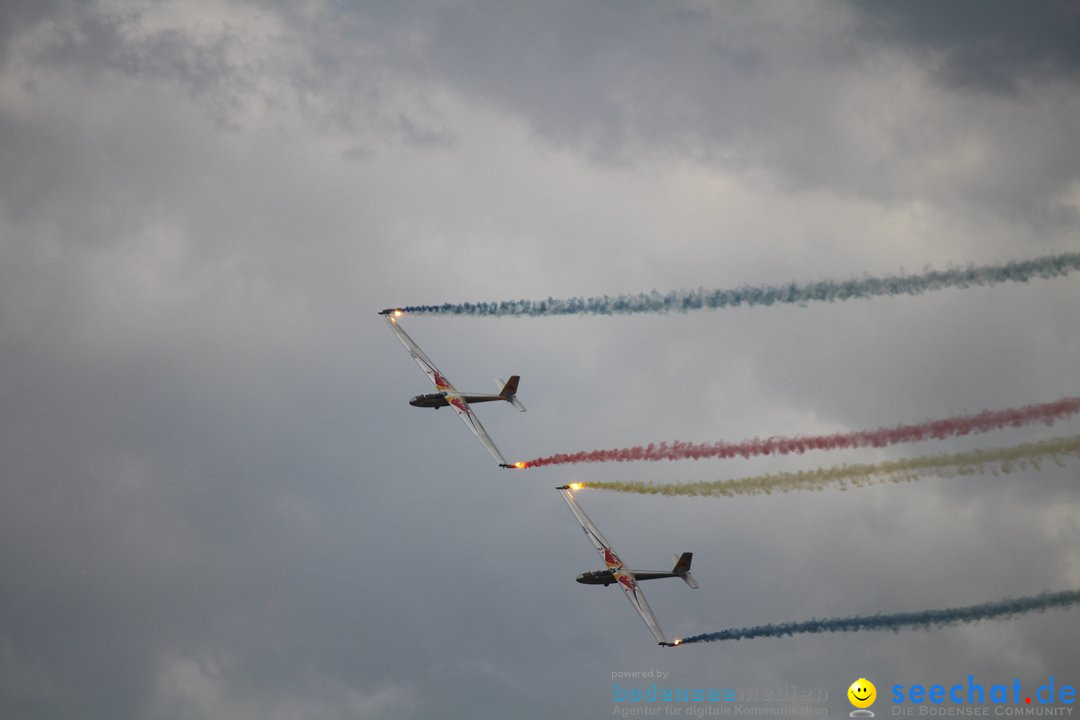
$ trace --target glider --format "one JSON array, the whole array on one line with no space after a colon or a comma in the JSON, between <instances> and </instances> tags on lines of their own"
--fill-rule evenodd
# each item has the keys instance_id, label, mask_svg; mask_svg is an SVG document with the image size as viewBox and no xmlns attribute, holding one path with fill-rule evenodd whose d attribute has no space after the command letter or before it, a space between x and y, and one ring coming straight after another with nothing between
<instances>
[{"instance_id":1,"label":"glider","mask_svg":"<svg viewBox=\"0 0 1080 720\"><path fill-rule=\"evenodd\" d=\"M405 313L399 309L387 309L378 313L385 317L390 327L415 361L433 382L438 392L416 396L409 401L411 406L437 408L450 405L502 468L512 468L499 451L482 425L469 406L470 403L497 401L505 401L510 403L521 412L525 412L526 408L516 397L519 376L515 375L506 382L498 381L502 388L499 394L459 393L400 326L397 319Z\"/></svg>"},{"instance_id":2,"label":"glider","mask_svg":"<svg viewBox=\"0 0 1080 720\"><path fill-rule=\"evenodd\" d=\"M675 647L682 641L676 639L673 643L667 640L640 588L637 581L675 577L681 578L690 588L697 589L698 584L690 572L693 554L685 551L679 558L672 558L675 562L672 571L644 571L627 569L601 533L575 501L572 491L582 486L576 484L557 487L569 508L606 565L608 569L582 573L577 578L577 582L585 584L601 584L605 586L617 583L646 624L660 646Z\"/></svg>"}]
</instances>

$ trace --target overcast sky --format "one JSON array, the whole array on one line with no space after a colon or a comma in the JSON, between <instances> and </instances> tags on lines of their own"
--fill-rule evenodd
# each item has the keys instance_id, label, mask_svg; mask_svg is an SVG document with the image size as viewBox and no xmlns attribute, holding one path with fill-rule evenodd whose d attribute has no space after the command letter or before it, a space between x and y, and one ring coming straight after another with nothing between
<instances>
[{"instance_id":1,"label":"overcast sky","mask_svg":"<svg viewBox=\"0 0 1080 720\"><path fill-rule=\"evenodd\" d=\"M592 2L420 3L6 0L0 10L0 716L18 718L586 718L611 716L611 672L663 669L673 684L765 688L794 684L828 691L832 717L847 713L846 686L861 676L883 686L965 680L1080 681L1080 625L1076 609L937 631L809 636L661 649L615 588L579 586L574 576L600 564L553 487L576 479L697 480L984 447L1078 433L1080 420L880 450L773 459L500 470L452 414L407 406L431 387L375 312L389 305L569 296L841 278L1023 259L1080 249L1080 20L1074 2ZM519 373L526 414L487 404L477 412L508 459L674 439L705 441L873 428L1080 395L1080 278L897 298L666 316L528 319L406 318L403 325L460 390L494 391L496 378ZM664 567L672 554L692 549L699 591L668 581L645 586L661 624L672 637L766 622L955 606L1080 586L1078 463L1036 471L855 490L699 501L583 492L579 502L632 566Z\"/></svg>"}]
</instances>

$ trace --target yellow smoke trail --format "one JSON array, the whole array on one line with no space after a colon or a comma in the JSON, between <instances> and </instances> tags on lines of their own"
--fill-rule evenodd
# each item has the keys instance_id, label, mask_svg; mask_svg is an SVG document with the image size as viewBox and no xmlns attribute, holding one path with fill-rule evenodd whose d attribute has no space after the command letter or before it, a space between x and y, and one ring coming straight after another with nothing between
<instances>
[{"instance_id":1,"label":"yellow smoke trail","mask_svg":"<svg viewBox=\"0 0 1080 720\"><path fill-rule=\"evenodd\" d=\"M660 484L636 482L605 482L587 483L585 487L618 492L675 496L729 496L770 494L774 492L817 491L836 484L841 490L878 484L908 482L928 477L948 478L986 474L1001 475L1028 468L1039 469L1041 462L1048 460L1063 468L1066 460L1080 455L1080 435L1000 448L927 456L870 464L849 464L796 472L783 472L736 479L680 484Z\"/></svg>"}]
</instances>

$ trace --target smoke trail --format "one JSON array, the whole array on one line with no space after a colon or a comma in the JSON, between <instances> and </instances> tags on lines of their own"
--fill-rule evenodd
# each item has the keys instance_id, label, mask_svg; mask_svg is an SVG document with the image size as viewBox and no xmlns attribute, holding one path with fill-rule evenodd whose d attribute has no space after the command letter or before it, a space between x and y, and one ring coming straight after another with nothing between
<instances>
[{"instance_id":1,"label":"smoke trail","mask_svg":"<svg viewBox=\"0 0 1080 720\"><path fill-rule=\"evenodd\" d=\"M1067 397L1054 402L980 413L915 424L829 435L759 438L737 443L706 443L664 442L627 448L586 451L553 455L527 461L521 467L602 462L621 462L744 457L780 454L801 454L808 451L866 447L883 447L892 444L958 436L1041 422L1051 426L1055 420L1080 412L1080 397Z\"/></svg>"},{"instance_id":2,"label":"smoke trail","mask_svg":"<svg viewBox=\"0 0 1080 720\"><path fill-rule=\"evenodd\" d=\"M912 458L871 464L851 464L794 472L785 472L718 481L677 484L659 484L635 482L590 482L585 487L619 492L673 496L725 496L754 495L803 490L819 491L830 485L836 485L843 489L877 484L906 482L928 477L950 478L960 476L991 474L1007 474L1030 467L1038 469L1042 460L1050 459L1060 467L1064 466L1065 459L1080 456L1080 435L1002 448Z\"/></svg>"},{"instance_id":3,"label":"smoke trail","mask_svg":"<svg viewBox=\"0 0 1080 720\"><path fill-rule=\"evenodd\" d=\"M871 630L888 630L897 631L909 628L923 629L968 623L1071 606L1080 603L1080 589L1005 600L958 608L901 613L826 619L812 619L808 621L735 628L683 638L679 644L684 645L693 643L748 639L763 637L780 637L798 634Z\"/></svg>"},{"instance_id":4,"label":"smoke trail","mask_svg":"<svg viewBox=\"0 0 1080 720\"><path fill-rule=\"evenodd\" d=\"M829 280L800 284L745 286L734 289L703 290L678 290L662 295L655 291L633 295L581 297L563 299L529 300L406 306L400 309L410 313L481 316L541 316L583 314L599 315L683 312L741 306L796 304L821 301L831 302L880 296L916 295L935 290L993 285L1009 282L1026 282L1031 279L1062 276L1080 269L1080 253L1066 253L1058 255L987 266L930 270L914 275L896 275L843 280Z\"/></svg>"}]
</instances>

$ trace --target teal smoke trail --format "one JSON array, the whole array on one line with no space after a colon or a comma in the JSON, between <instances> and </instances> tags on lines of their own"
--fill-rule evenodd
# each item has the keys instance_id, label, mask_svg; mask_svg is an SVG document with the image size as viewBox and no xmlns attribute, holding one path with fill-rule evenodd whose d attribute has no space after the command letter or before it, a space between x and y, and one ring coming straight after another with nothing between
<instances>
[{"instance_id":1,"label":"teal smoke trail","mask_svg":"<svg viewBox=\"0 0 1080 720\"><path fill-rule=\"evenodd\" d=\"M655 291L631 295L581 297L562 299L526 300L406 306L398 309L408 313L479 316L542 316L588 314L597 315L684 312L742 306L797 304L822 301L832 302L881 296L914 295L950 288L964 288L1063 276L1080 269L1080 253L1065 253L1057 255L996 265L927 271L917 275L895 275L844 280L826 280L802 284L744 286L739 288L711 290L678 290L662 295Z\"/></svg>"},{"instance_id":2,"label":"teal smoke trail","mask_svg":"<svg viewBox=\"0 0 1080 720\"><path fill-rule=\"evenodd\" d=\"M781 637L799 634L814 634L830 632L849 632L865 630L888 630L897 631L911 628L927 630L933 628L974 622L1072 606L1080 602L1080 589L1004 600L965 607L914 612L826 619L812 619L808 621L735 628L683 638L680 644L737 640L765 637Z\"/></svg>"}]
</instances>

